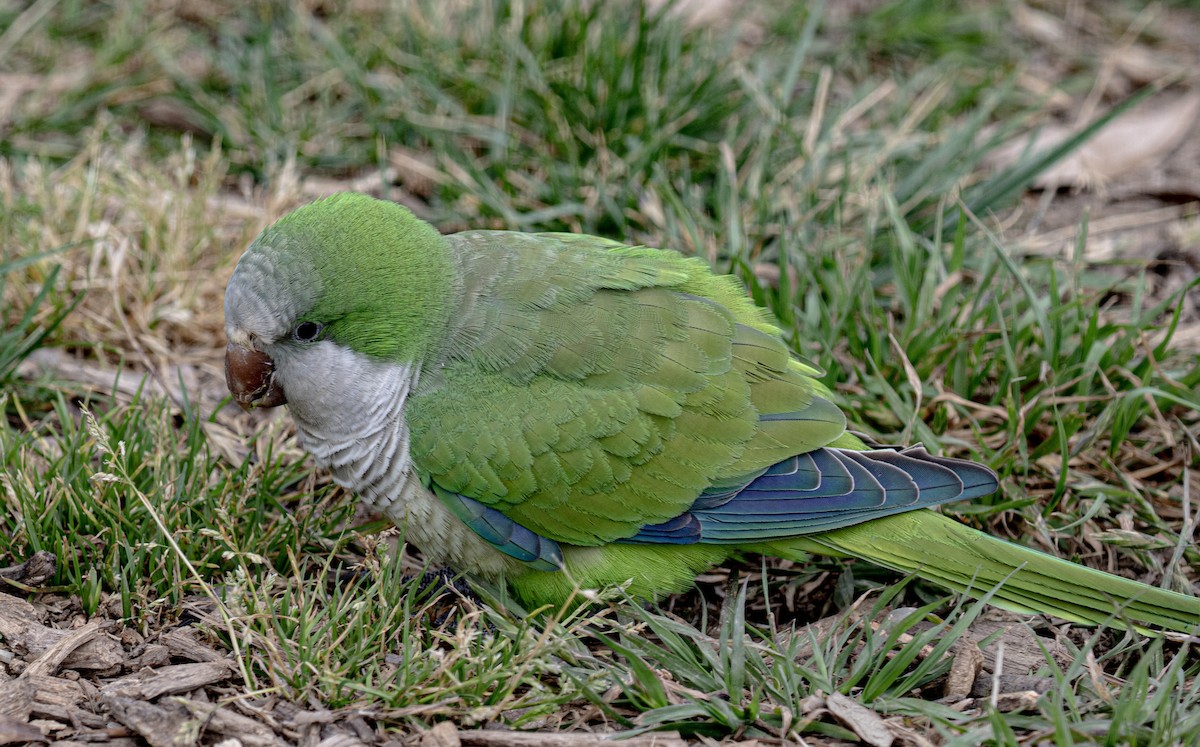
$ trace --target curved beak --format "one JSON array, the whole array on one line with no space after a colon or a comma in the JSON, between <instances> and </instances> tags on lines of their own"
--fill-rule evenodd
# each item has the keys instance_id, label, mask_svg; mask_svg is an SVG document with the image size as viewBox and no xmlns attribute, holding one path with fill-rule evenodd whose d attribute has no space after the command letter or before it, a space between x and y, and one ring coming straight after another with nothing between
<instances>
[{"instance_id":1,"label":"curved beak","mask_svg":"<svg viewBox=\"0 0 1200 747\"><path fill-rule=\"evenodd\" d=\"M244 409L275 407L286 403L287 399L282 387L276 380L273 360L264 353L230 342L226 348L225 371L227 385L236 402Z\"/></svg>"}]
</instances>

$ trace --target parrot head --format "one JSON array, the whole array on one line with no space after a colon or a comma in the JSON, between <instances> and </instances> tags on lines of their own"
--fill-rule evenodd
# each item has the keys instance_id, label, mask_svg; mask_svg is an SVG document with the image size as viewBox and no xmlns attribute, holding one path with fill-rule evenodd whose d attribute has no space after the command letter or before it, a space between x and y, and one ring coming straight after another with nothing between
<instances>
[{"instance_id":1,"label":"parrot head","mask_svg":"<svg viewBox=\"0 0 1200 747\"><path fill-rule=\"evenodd\" d=\"M306 410L316 414L348 400L348 391L397 369L412 372L434 353L448 320L454 273L448 244L436 230L400 205L356 194L341 194L303 206L264 230L243 254L228 284L225 297L226 381L236 402L244 408L267 408L287 403L298 418ZM357 391L360 400L370 392Z\"/></svg>"}]
</instances>

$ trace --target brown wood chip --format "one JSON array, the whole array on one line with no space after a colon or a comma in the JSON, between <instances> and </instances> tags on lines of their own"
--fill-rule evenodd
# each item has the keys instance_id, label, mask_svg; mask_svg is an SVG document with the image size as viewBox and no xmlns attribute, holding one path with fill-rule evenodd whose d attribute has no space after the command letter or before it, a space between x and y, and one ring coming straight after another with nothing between
<instances>
[{"instance_id":1,"label":"brown wood chip","mask_svg":"<svg viewBox=\"0 0 1200 747\"><path fill-rule=\"evenodd\" d=\"M161 643L167 646L171 656L190 660L196 662L209 662L226 661L228 657L196 639L193 633L188 628L180 628L163 635L160 639Z\"/></svg>"},{"instance_id":2,"label":"brown wood chip","mask_svg":"<svg viewBox=\"0 0 1200 747\"><path fill-rule=\"evenodd\" d=\"M945 697L955 700L962 699L969 696L973 685L983 666L984 656L973 640L961 639L955 645L954 658L947 679L944 691Z\"/></svg>"},{"instance_id":3,"label":"brown wood chip","mask_svg":"<svg viewBox=\"0 0 1200 747\"><path fill-rule=\"evenodd\" d=\"M190 747L197 742L199 724L188 709L171 702L159 705L120 696L104 696L103 701L114 719L142 737L153 747Z\"/></svg>"},{"instance_id":4,"label":"brown wood chip","mask_svg":"<svg viewBox=\"0 0 1200 747\"><path fill-rule=\"evenodd\" d=\"M28 724L25 719L14 719L8 716L0 716L0 744L6 745L10 744L25 745L47 741L40 729Z\"/></svg>"},{"instance_id":5,"label":"brown wood chip","mask_svg":"<svg viewBox=\"0 0 1200 747\"><path fill-rule=\"evenodd\" d=\"M203 722L206 732L212 732L230 737L235 737L246 747L287 747L285 742L271 729L258 720L239 714L226 707L180 698L174 698L169 701L181 706L190 713L193 719Z\"/></svg>"},{"instance_id":6,"label":"brown wood chip","mask_svg":"<svg viewBox=\"0 0 1200 747\"><path fill-rule=\"evenodd\" d=\"M27 602L12 595L0 593L0 635L11 642L24 637L28 628L45 628L41 623L34 607Z\"/></svg>"},{"instance_id":7,"label":"brown wood chip","mask_svg":"<svg viewBox=\"0 0 1200 747\"><path fill-rule=\"evenodd\" d=\"M167 646L160 644L147 644L140 655L125 664L131 670L136 671L147 667L154 668L158 668L166 666L170 664L170 651Z\"/></svg>"},{"instance_id":8,"label":"brown wood chip","mask_svg":"<svg viewBox=\"0 0 1200 747\"><path fill-rule=\"evenodd\" d=\"M28 721L32 710L33 684L29 679L17 678L0 683L0 718L9 718L23 722Z\"/></svg>"},{"instance_id":9,"label":"brown wood chip","mask_svg":"<svg viewBox=\"0 0 1200 747\"><path fill-rule=\"evenodd\" d=\"M53 674L60 666L70 669L107 670L121 663L124 657L119 644L101 633L103 625L97 621L76 630L59 630L42 625L34 607L27 602L11 595L0 593L0 635L15 652L26 652L36 659L30 666L38 674Z\"/></svg>"},{"instance_id":10,"label":"brown wood chip","mask_svg":"<svg viewBox=\"0 0 1200 747\"><path fill-rule=\"evenodd\" d=\"M1069 663L1070 658L1062 659L1065 653L1061 644L1053 640L1039 637L1029 628L1027 620L1010 613L993 613L976 621L968 629L966 638L978 643L1000 631L998 635L985 646L980 646L984 654L984 670L994 671L996 653L1000 644L1004 645L1004 669L1006 673L1027 674L1047 665L1046 652L1050 653L1063 664Z\"/></svg>"},{"instance_id":11,"label":"brown wood chip","mask_svg":"<svg viewBox=\"0 0 1200 747\"><path fill-rule=\"evenodd\" d=\"M0 578L24 587L36 587L40 586L53 576L56 570L56 558L53 553L43 550L37 552L24 562L14 566L0 568Z\"/></svg>"},{"instance_id":12,"label":"brown wood chip","mask_svg":"<svg viewBox=\"0 0 1200 747\"><path fill-rule=\"evenodd\" d=\"M92 621L80 628L70 631L60 631L47 628L42 629L52 634L58 634L56 640L30 663L21 676L30 677L54 674L70 656L101 635L103 624L99 621ZM81 656L73 657L73 668L106 669L116 665L122 660L120 649L113 641L107 641L115 646L115 652L110 652L103 646L83 652ZM46 640L54 639L54 636L47 636Z\"/></svg>"},{"instance_id":13,"label":"brown wood chip","mask_svg":"<svg viewBox=\"0 0 1200 747\"><path fill-rule=\"evenodd\" d=\"M688 744L675 732L668 732L645 734L615 742L601 734L578 733L528 732L493 730L464 730L456 732L462 744L489 747L590 747L603 745L607 747L617 744L633 747L684 747Z\"/></svg>"},{"instance_id":14,"label":"brown wood chip","mask_svg":"<svg viewBox=\"0 0 1200 747\"><path fill-rule=\"evenodd\" d=\"M27 680L32 687L33 696L31 704L31 711L35 715L62 720L71 720L72 714L87 698L87 694L80 682L45 675L29 674L28 671L21 679Z\"/></svg>"},{"instance_id":15,"label":"brown wood chip","mask_svg":"<svg viewBox=\"0 0 1200 747\"><path fill-rule=\"evenodd\" d=\"M230 666L225 661L192 663L168 666L157 669L144 669L136 673L122 677L104 686L101 691L106 695L152 700L164 695L188 692L210 684L228 679L231 674Z\"/></svg>"}]
</instances>

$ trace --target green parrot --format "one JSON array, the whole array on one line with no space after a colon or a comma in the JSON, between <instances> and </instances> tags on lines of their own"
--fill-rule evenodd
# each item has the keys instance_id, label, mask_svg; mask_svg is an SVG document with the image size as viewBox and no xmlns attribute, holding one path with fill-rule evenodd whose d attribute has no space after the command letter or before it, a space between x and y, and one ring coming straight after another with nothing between
<instances>
[{"instance_id":1,"label":"green parrot","mask_svg":"<svg viewBox=\"0 0 1200 747\"><path fill-rule=\"evenodd\" d=\"M237 402L246 407L289 406L300 444L341 484L387 515L431 561L472 576L504 582L529 607L563 604L580 590L624 585L634 597L653 599L686 588L697 573L747 552L804 560L811 553L856 557L978 596L999 587L991 601L999 607L1077 621L1191 632L1200 624L1200 600L1091 569L989 536L928 509L934 505L992 494L999 483L990 468L912 448L870 448L852 434L815 368L792 357L774 321L750 301L735 278L714 275L701 259L584 235L473 231L444 236L398 204L345 193L299 208L263 231L240 258L225 297L227 382Z\"/></svg>"}]
</instances>

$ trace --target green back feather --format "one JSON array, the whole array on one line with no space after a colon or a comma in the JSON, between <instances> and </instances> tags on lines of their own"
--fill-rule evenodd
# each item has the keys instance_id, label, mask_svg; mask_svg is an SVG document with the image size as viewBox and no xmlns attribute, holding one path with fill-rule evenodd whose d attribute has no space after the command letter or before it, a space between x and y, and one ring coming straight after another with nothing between
<instances>
[{"instance_id":1,"label":"green back feather","mask_svg":"<svg viewBox=\"0 0 1200 747\"><path fill-rule=\"evenodd\" d=\"M715 277L703 262L665 251L626 247L601 239L577 235L469 232L449 237L464 289L437 372L426 374L407 407L413 462L430 482L499 509L510 518L544 536L574 545L600 545L635 534L642 526L677 517L714 481L753 472L801 451L822 446L844 433L844 417L823 398L827 391L811 377L812 370L792 360L775 327L730 278ZM761 420L762 415L811 411L813 419Z\"/></svg>"}]
</instances>

